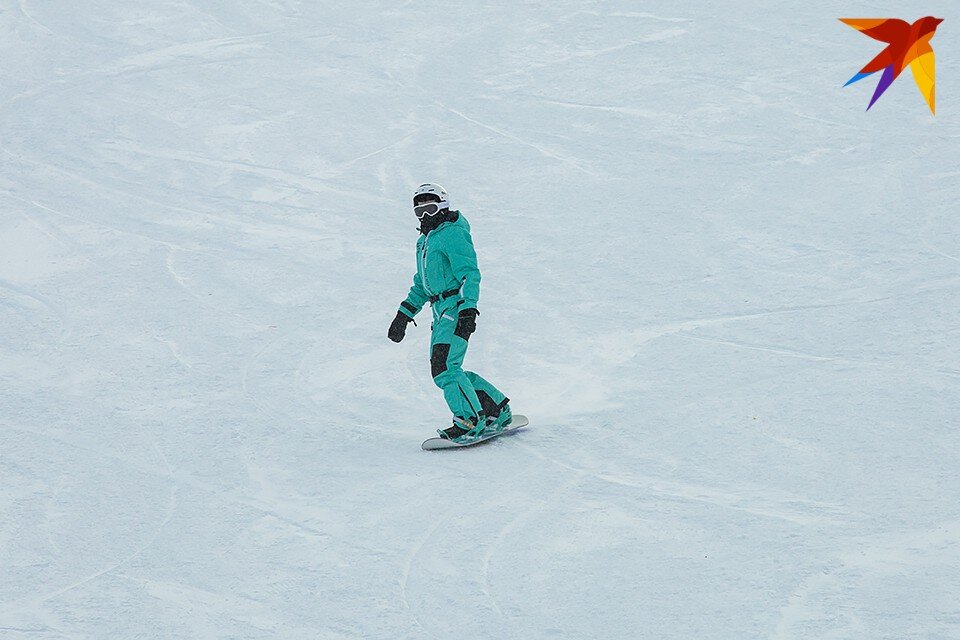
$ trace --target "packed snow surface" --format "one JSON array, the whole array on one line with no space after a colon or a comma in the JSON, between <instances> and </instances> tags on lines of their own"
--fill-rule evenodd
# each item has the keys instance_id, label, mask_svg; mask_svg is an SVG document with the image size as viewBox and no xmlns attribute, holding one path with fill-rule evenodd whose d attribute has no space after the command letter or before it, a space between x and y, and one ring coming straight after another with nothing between
<instances>
[{"instance_id":1,"label":"packed snow surface","mask_svg":"<svg viewBox=\"0 0 960 640\"><path fill-rule=\"evenodd\" d=\"M960 43L955 2L772 1L302 2L291 0L69 1L9 0L0 4L0 638L7 639L699 638L960 639ZM479 322L465 364L502 388L532 424L525 432L472 449L428 453L419 444L450 419L429 374L427 313L398 345L385 334L415 268L411 190L423 181L439 181L471 223L483 275ZM937 116L931 114L907 71L867 113L875 81L841 86L885 46L838 22L839 17L923 17L946 17L931 43L937 55Z\"/></svg>"}]
</instances>

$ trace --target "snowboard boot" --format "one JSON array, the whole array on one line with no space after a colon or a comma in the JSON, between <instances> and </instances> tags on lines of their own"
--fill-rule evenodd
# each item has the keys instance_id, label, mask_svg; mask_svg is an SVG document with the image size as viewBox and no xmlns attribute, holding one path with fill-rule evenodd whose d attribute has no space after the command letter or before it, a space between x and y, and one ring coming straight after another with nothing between
<instances>
[{"instance_id":1,"label":"snowboard boot","mask_svg":"<svg viewBox=\"0 0 960 640\"><path fill-rule=\"evenodd\" d=\"M479 438L484 433L487 423L486 418L482 415L473 419L468 419L460 418L455 416L453 420L453 425L447 429L437 430L440 437L446 439L459 443L467 442Z\"/></svg>"}]
</instances>

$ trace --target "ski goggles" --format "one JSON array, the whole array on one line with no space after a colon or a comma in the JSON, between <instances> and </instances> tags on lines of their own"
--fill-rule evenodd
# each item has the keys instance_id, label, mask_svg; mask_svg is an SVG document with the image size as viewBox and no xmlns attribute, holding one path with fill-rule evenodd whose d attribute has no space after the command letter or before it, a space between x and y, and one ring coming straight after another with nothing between
<instances>
[{"instance_id":1,"label":"ski goggles","mask_svg":"<svg viewBox=\"0 0 960 640\"><path fill-rule=\"evenodd\" d=\"M418 205L414 205L413 210L418 219L421 219L425 216L433 216L449 206L447 201L441 201L439 202L426 202Z\"/></svg>"}]
</instances>

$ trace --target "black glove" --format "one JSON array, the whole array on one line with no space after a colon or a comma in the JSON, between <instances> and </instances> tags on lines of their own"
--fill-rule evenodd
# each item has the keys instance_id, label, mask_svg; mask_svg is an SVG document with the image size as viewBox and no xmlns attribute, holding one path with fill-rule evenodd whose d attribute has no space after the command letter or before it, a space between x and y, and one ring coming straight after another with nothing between
<instances>
[{"instance_id":1,"label":"black glove","mask_svg":"<svg viewBox=\"0 0 960 640\"><path fill-rule=\"evenodd\" d=\"M478 310L473 308L459 310L457 323L454 334L466 340L467 340L472 333L476 331L476 318L479 314Z\"/></svg>"},{"instance_id":2,"label":"black glove","mask_svg":"<svg viewBox=\"0 0 960 640\"><path fill-rule=\"evenodd\" d=\"M404 337L407 325L412 319L401 311L398 311L388 330L388 338L393 341L399 343Z\"/></svg>"}]
</instances>

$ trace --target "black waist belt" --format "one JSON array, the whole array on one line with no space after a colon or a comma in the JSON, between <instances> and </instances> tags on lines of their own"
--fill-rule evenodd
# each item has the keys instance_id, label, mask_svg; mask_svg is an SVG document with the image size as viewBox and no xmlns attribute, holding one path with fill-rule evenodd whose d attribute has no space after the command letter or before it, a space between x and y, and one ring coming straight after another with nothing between
<instances>
[{"instance_id":1,"label":"black waist belt","mask_svg":"<svg viewBox=\"0 0 960 640\"><path fill-rule=\"evenodd\" d=\"M429 299L430 303L433 304L439 301L450 297L459 294L460 288L452 289L436 295L430 296Z\"/></svg>"}]
</instances>

